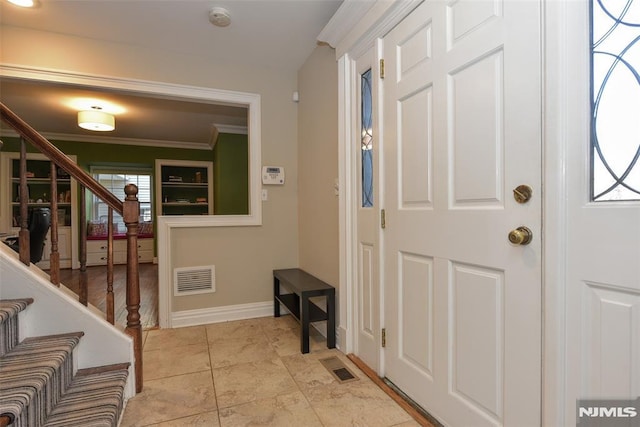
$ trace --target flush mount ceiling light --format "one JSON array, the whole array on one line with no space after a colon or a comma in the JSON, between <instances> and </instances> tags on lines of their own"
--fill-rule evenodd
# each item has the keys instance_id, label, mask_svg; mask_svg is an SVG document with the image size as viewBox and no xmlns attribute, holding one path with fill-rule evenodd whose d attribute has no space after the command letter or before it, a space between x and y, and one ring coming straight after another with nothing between
<instances>
[{"instance_id":1,"label":"flush mount ceiling light","mask_svg":"<svg viewBox=\"0 0 640 427\"><path fill-rule=\"evenodd\" d=\"M78 112L78 126L84 129L95 131L111 131L115 129L115 117L111 114L101 111L103 108L96 106L92 106L90 110Z\"/></svg>"},{"instance_id":2,"label":"flush mount ceiling light","mask_svg":"<svg viewBox=\"0 0 640 427\"><path fill-rule=\"evenodd\" d=\"M212 7L209 12L209 19L212 24L216 26L223 27L229 26L231 22L230 14L227 10L221 7Z\"/></svg>"},{"instance_id":3,"label":"flush mount ceiling light","mask_svg":"<svg viewBox=\"0 0 640 427\"><path fill-rule=\"evenodd\" d=\"M11 3L17 6L22 7L28 8L35 7L36 5L36 1L34 0L7 0Z\"/></svg>"}]
</instances>

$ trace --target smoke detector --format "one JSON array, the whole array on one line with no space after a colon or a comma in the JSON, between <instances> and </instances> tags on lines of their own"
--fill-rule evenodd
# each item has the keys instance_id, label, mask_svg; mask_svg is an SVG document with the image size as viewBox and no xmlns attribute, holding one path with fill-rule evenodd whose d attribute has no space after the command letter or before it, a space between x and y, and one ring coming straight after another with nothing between
<instances>
[{"instance_id":1,"label":"smoke detector","mask_svg":"<svg viewBox=\"0 0 640 427\"><path fill-rule=\"evenodd\" d=\"M229 26L231 22L230 14L227 10L221 7L212 7L209 12L209 19L212 24L216 26L223 27Z\"/></svg>"}]
</instances>

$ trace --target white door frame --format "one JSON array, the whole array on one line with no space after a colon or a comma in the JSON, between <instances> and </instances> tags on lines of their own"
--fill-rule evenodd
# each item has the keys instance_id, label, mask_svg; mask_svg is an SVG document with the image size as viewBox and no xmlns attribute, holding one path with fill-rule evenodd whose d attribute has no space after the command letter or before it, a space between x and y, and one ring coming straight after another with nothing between
<instances>
[{"instance_id":1,"label":"white door frame","mask_svg":"<svg viewBox=\"0 0 640 427\"><path fill-rule=\"evenodd\" d=\"M589 67L589 45L581 45L581 39L588 38L589 26L588 7L567 1L548 1L543 3L543 83L544 87L543 100L544 115L543 140L543 184L545 189L543 207L543 354L542 415L543 425L567 425L567 396L575 396L576 390L571 390L572 386L567 380L567 368L573 361L567 360L565 345L566 341L566 304L565 295L567 290L568 244L567 228L569 212L567 202L570 191L585 192L583 188L570 188L566 165L571 161L588 167L588 159L570 159L567 154L570 142L588 141L589 128L583 128L583 123L589 123L590 110L588 93L584 93L590 82L576 77L575 68ZM582 9L584 16L576 17L577 9ZM581 76L589 73L576 73Z\"/></svg>"},{"instance_id":2,"label":"white door frame","mask_svg":"<svg viewBox=\"0 0 640 427\"><path fill-rule=\"evenodd\" d=\"M354 351L357 331L355 322L357 310L357 303L354 286L356 278L357 259L356 224L357 212L355 208L358 197L356 190L358 173L351 148L355 142L355 123L353 115L356 89L352 85L355 72L355 59L373 47L377 40L393 28L424 0L398 0L394 2L379 0L372 6L366 2L345 2L322 33L318 39L327 42L336 49L338 64L339 168L339 181L340 185L339 200L339 300L338 347L347 354Z\"/></svg>"},{"instance_id":3,"label":"white door frame","mask_svg":"<svg viewBox=\"0 0 640 427\"><path fill-rule=\"evenodd\" d=\"M565 417L565 368L567 363L563 346L564 338L564 301L567 241L565 236L567 217L566 196L570 190L566 187L565 166L567 160L566 150L570 131L570 108L568 103L572 95L567 89L571 80L572 52L567 40L574 29L568 25L570 13L566 1L542 1L543 7L543 93L544 122L543 127L543 227L542 231L543 249L543 336L542 383L543 425L563 425ZM374 5L355 17L353 10L345 11L341 18L339 11L332 21L344 20L341 25L331 21L331 40L320 35L320 40L329 42L337 51L339 80L339 180L341 189L339 198L340 304L339 346L346 353L353 352L356 332L354 320L357 308L354 296L355 241L354 232L356 173L351 152L353 133L351 87L353 72L353 57L357 57L411 12L422 0L407 2L396 0L393 4L379 0Z\"/></svg>"}]
</instances>

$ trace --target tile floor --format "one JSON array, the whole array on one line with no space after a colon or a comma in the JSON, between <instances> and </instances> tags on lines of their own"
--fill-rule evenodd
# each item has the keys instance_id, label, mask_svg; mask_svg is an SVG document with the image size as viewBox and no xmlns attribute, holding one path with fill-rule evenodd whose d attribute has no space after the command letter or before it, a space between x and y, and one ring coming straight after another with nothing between
<instances>
[{"instance_id":1,"label":"tile floor","mask_svg":"<svg viewBox=\"0 0 640 427\"><path fill-rule=\"evenodd\" d=\"M327 349L324 338L318 334L312 335L310 354L300 354L299 324L289 316L245 320L169 330L152 330L144 333L144 391L129 401L120 427L141 426L204 426L208 427L249 426L342 426L401 427L420 426L408 414L372 382L339 351ZM317 360L337 355L360 379L340 384Z\"/></svg>"}]
</instances>

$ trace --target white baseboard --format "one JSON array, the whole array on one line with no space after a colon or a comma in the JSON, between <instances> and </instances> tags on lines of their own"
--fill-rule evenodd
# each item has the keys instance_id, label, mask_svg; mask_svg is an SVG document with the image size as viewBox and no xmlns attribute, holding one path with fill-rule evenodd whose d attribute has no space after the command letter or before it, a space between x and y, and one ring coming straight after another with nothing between
<instances>
[{"instance_id":1,"label":"white baseboard","mask_svg":"<svg viewBox=\"0 0 640 427\"><path fill-rule=\"evenodd\" d=\"M172 328L176 328L202 325L206 324L263 317L269 317L273 316L273 301L264 301L266 302L253 303L203 309L188 310L172 313L172 318L171 322ZM327 331L326 322L315 322L310 325L317 330L322 336L327 337ZM339 349L345 348L345 344L341 342L341 337L346 337L346 332L339 327L336 333L336 344ZM288 310L281 304L281 314L288 314Z\"/></svg>"},{"instance_id":2,"label":"white baseboard","mask_svg":"<svg viewBox=\"0 0 640 427\"><path fill-rule=\"evenodd\" d=\"M192 326L229 321L263 317L273 316L273 301L265 301L265 302L242 304L229 306L190 310L181 311L172 313L171 324L173 328Z\"/></svg>"}]
</instances>

